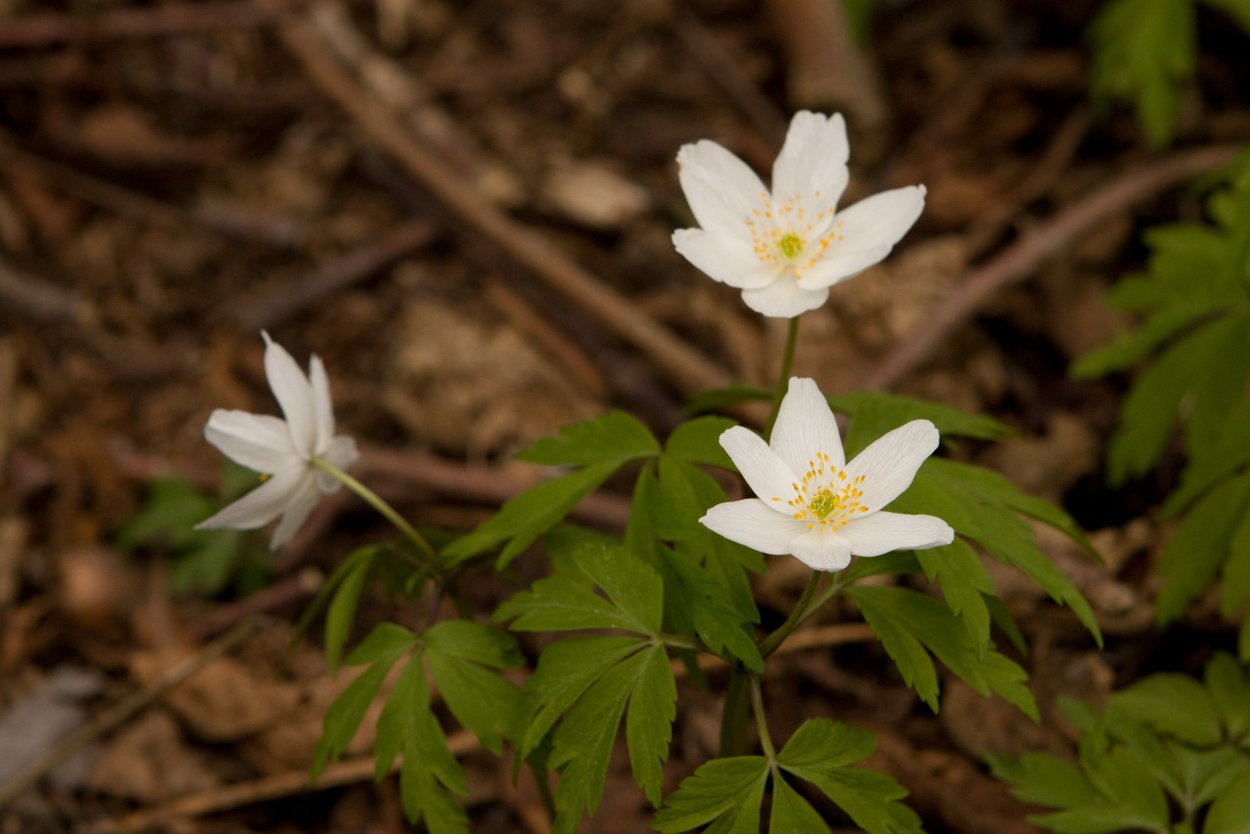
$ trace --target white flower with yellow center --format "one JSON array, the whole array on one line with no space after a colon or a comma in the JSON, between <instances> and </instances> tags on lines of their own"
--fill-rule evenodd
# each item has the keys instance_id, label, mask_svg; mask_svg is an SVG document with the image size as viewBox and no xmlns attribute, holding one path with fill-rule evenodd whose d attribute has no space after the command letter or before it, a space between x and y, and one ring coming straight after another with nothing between
<instances>
[{"instance_id":1,"label":"white flower with yellow center","mask_svg":"<svg viewBox=\"0 0 1250 834\"><path fill-rule=\"evenodd\" d=\"M683 146L678 155L681 185L700 228L674 231L673 245L689 261L713 279L742 290L745 304L768 317L793 317L822 305L828 297L829 287L882 260L912 226L924 208L925 187L911 186L876 194L840 212L837 207L848 180L849 151L844 120L839 113L828 117L802 110L794 116L781 152L774 163L771 193L747 165L721 145L707 140Z\"/></svg>"},{"instance_id":2,"label":"white flower with yellow center","mask_svg":"<svg viewBox=\"0 0 1250 834\"><path fill-rule=\"evenodd\" d=\"M700 520L706 527L725 537L768 555L792 554L814 569L830 571L846 568L853 555L869 557L900 549L923 549L952 543L954 532L946 522L934 516L886 512L881 509L907 489L923 461L938 447L939 433L929 420L915 420L884 435L846 463L837 423L823 395L811 379L791 378L769 444L743 426L723 432L719 441L757 497L712 506Z\"/></svg>"},{"instance_id":3,"label":"white flower with yellow center","mask_svg":"<svg viewBox=\"0 0 1250 834\"><path fill-rule=\"evenodd\" d=\"M264 361L267 379L286 419L235 410L216 409L205 427L205 438L234 462L265 475L264 484L197 525L197 529L255 529L283 516L271 539L271 548L276 549L290 539L307 518L323 494L334 492L340 485L334 476L316 466L319 460L343 471L359 458L353 438L336 434L327 374L320 359L314 355L310 361L310 376L306 376L288 352L263 333L266 344Z\"/></svg>"}]
</instances>

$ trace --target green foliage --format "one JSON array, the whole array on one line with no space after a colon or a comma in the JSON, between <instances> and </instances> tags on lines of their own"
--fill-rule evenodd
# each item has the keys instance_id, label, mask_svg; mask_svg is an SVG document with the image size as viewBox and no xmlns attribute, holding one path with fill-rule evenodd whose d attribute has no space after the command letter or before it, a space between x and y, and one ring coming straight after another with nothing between
<instances>
[{"instance_id":1,"label":"green foliage","mask_svg":"<svg viewBox=\"0 0 1250 834\"><path fill-rule=\"evenodd\" d=\"M889 430L915 419L927 419L934 423L943 438L958 437L986 440L1000 439L1010 434L1010 428L998 421L985 415L973 415L951 406L910 397L882 392L868 391L848 393L828 398L834 412L845 414L852 418L851 426L844 439L845 452L849 458Z\"/></svg>"},{"instance_id":2,"label":"green foliage","mask_svg":"<svg viewBox=\"0 0 1250 834\"><path fill-rule=\"evenodd\" d=\"M653 455L659 451L658 443L642 423L622 412L614 411L596 419L584 421L564 429L558 437L539 440L520 455L521 459L552 466L580 466L572 472L545 482L507 501L499 512L470 533L454 541L443 550L443 558L452 566L503 545L497 565L503 567L564 518L573 507L628 462Z\"/></svg>"},{"instance_id":3,"label":"green foliage","mask_svg":"<svg viewBox=\"0 0 1250 834\"><path fill-rule=\"evenodd\" d=\"M652 823L662 834L675 834L711 823L705 831L720 834L751 834L760 830L760 813L765 788L772 782L771 831L829 831L818 812L781 776L782 772L812 784L869 834L919 834L921 827L916 815L897 801L907 794L890 776L850 766L871 754L875 743L870 733L824 719L811 719L798 728L773 762L762 756L747 756L715 760L703 765L673 793Z\"/></svg>"},{"instance_id":4,"label":"green foliage","mask_svg":"<svg viewBox=\"0 0 1250 834\"><path fill-rule=\"evenodd\" d=\"M1027 754L1017 760L991 756L990 763L995 776L1010 783L1018 799L1059 810L1030 819L1048 830L1070 834L1143 830L1155 832L1192 831L1202 834L1226 834L1247 830L1250 790L1250 678L1230 655L1219 654L1207 666L1203 683L1174 673L1149 676L1111 696L1102 715L1073 701L1065 705L1071 721L1083 732L1076 766L1048 754Z\"/></svg>"},{"instance_id":5,"label":"green foliage","mask_svg":"<svg viewBox=\"0 0 1250 834\"><path fill-rule=\"evenodd\" d=\"M1167 500L1164 512L1183 517L1159 564L1167 580L1159 600L1158 614L1163 623L1176 617L1217 575L1222 578L1221 605L1225 616L1233 616L1250 602L1250 530L1243 521L1250 496L1250 443L1250 401L1246 394L1250 376L1250 235L1250 158L1245 157L1218 179L1222 184L1208 199L1209 223L1173 225L1152 230L1145 235L1152 252L1145 273L1124 278L1109 297L1114 305L1143 317L1140 325L1114 343L1083 358L1073 369L1078 376L1095 376L1123 370L1145 361L1123 404L1108 456L1108 474L1116 485L1154 468L1172 443L1180 425L1186 462L1179 486ZM1250 641L1242 641L1242 658L1250 658Z\"/></svg>"},{"instance_id":6,"label":"green foliage","mask_svg":"<svg viewBox=\"0 0 1250 834\"><path fill-rule=\"evenodd\" d=\"M210 516L219 508L218 501L185 480L173 477L156 479L148 484L144 501L138 513L117 532L116 545L124 551L132 552L141 547L159 545L173 560L169 579L175 595L197 594L217 595L233 584L240 594L255 590L266 580L266 564L259 549L246 547L249 534L235 530L195 530L194 526ZM255 474L234 465L223 467L223 479L228 495L239 495L255 482Z\"/></svg>"},{"instance_id":7,"label":"green foliage","mask_svg":"<svg viewBox=\"0 0 1250 834\"><path fill-rule=\"evenodd\" d=\"M401 801L410 822L424 821L429 830L441 834L468 834L468 818L456 797L469 792L465 776L449 747L442 728L432 710L425 665L427 660L439 691L456 721L477 736L485 748L501 754L503 738L517 738L521 689L498 674L501 669L519 664L521 657L514 640L509 634L466 620L446 620L433 626L420 635L394 624L382 623L366 636L345 661L345 665L366 667L343 691L326 712L322 735L314 754L313 779L345 751L394 666L404 662L379 716L374 750L376 762L375 777L380 780L389 773L397 756L403 756L399 769Z\"/></svg>"}]
</instances>

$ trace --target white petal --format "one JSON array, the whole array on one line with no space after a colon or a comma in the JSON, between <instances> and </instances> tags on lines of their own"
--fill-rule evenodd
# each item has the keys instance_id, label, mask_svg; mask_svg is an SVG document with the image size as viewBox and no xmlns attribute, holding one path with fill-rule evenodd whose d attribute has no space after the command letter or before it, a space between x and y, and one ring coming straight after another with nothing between
<instances>
[{"instance_id":1,"label":"white petal","mask_svg":"<svg viewBox=\"0 0 1250 834\"><path fill-rule=\"evenodd\" d=\"M267 333L263 333L266 342L265 361L266 375L270 386L286 419L295 448L304 459L308 459L315 449L316 433L316 405L312 387L308 379L288 352L269 337Z\"/></svg>"},{"instance_id":2,"label":"white petal","mask_svg":"<svg viewBox=\"0 0 1250 834\"><path fill-rule=\"evenodd\" d=\"M849 154L845 123L840 113L828 117L802 110L793 117L783 147L774 164L772 179L772 196L775 205L795 198L802 204L809 220L814 221L822 210L832 212L845 189L849 175L847 165Z\"/></svg>"},{"instance_id":3,"label":"white petal","mask_svg":"<svg viewBox=\"0 0 1250 834\"><path fill-rule=\"evenodd\" d=\"M849 462L846 468L849 477L864 476L860 501L872 511L880 509L896 498L911 484L916 472L925 459L935 451L939 442L939 432L929 420L915 420L889 432L875 441Z\"/></svg>"},{"instance_id":4,"label":"white petal","mask_svg":"<svg viewBox=\"0 0 1250 834\"><path fill-rule=\"evenodd\" d=\"M245 496L230 504L208 519L196 525L196 529L218 529L227 528L245 530L261 527L285 511L304 481L307 474L307 468L302 462L295 466L290 466L280 471Z\"/></svg>"},{"instance_id":5,"label":"white petal","mask_svg":"<svg viewBox=\"0 0 1250 834\"><path fill-rule=\"evenodd\" d=\"M950 544L953 540L954 531L944 520L933 516L885 512L878 512L855 519L839 530L839 534L849 542L853 553L859 556L870 557L901 549L922 549Z\"/></svg>"},{"instance_id":6,"label":"white petal","mask_svg":"<svg viewBox=\"0 0 1250 834\"><path fill-rule=\"evenodd\" d=\"M777 276L777 268L768 266L755 253L749 241L743 237L732 237L722 233L707 232L700 229L680 229L673 232L672 239L676 250L693 265L716 281L738 288L763 287L772 282Z\"/></svg>"},{"instance_id":7,"label":"white petal","mask_svg":"<svg viewBox=\"0 0 1250 834\"><path fill-rule=\"evenodd\" d=\"M838 534L828 531L814 530L803 533L791 542L791 553L814 570L833 571L844 569L849 564L852 556L850 544Z\"/></svg>"},{"instance_id":8,"label":"white petal","mask_svg":"<svg viewBox=\"0 0 1250 834\"><path fill-rule=\"evenodd\" d=\"M755 209L764 209L769 194L759 177L741 160L719 144L708 140L682 146L677 156L680 183L693 213L699 224L704 230L749 241L751 235L745 223Z\"/></svg>"},{"instance_id":9,"label":"white petal","mask_svg":"<svg viewBox=\"0 0 1250 834\"><path fill-rule=\"evenodd\" d=\"M806 471L818 452L827 453L833 466L841 468L845 462L838 425L826 399L812 379L792 377L786 394L782 400L770 439L770 447L796 475Z\"/></svg>"},{"instance_id":10,"label":"white petal","mask_svg":"<svg viewBox=\"0 0 1250 834\"><path fill-rule=\"evenodd\" d=\"M797 536L806 531L806 524L774 510L760 499L746 499L719 504L711 508L700 520L707 528L731 540L765 554L778 555L789 553L790 542Z\"/></svg>"},{"instance_id":11,"label":"white petal","mask_svg":"<svg viewBox=\"0 0 1250 834\"><path fill-rule=\"evenodd\" d=\"M822 257L810 266L802 270L798 283L801 288L812 290L829 287L854 277L863 270L880 262L891 252L893 246L883 246L859 250L845 250L831 246Z\"/></svg>"},{"instance_id":12,"label":"white petal","mask_svg":"<svg viewBox=\"0 0 1250 834\"><path fill-rule=\"evenodd\" d=\"M809 289L828 286L850 277L883 259L914 224L924 208L926 191L924 186L908 186L871 196L838 213L835 218L837 236L830 244L820 260L803 271L799 284Z\"/></svg>"},{"instance_id":13,"label":"white petal","mask_svg":"<svg viewBox=\"0 0 1250 834\"><path fill-rule=\"evenodd\" d=\"M743 299L747 306L765 316L784 318L792 318L804 312L820 307L828 298L828 288L822 288L811 290L801 288L789 274L784 274L766 287L743 290Z\"/></svg>"},{"instance_id":14,"label":"white petal","mask_svg":"<svg viewBox=\"0 0 1250 834\"><path fill-rule=\"evenodd\" d=\"M314 454L324 454L328 448L334 435L335 425L328 379L323 363L318 356L313 355L310 360L310 376L312 397L314 408L315 443Z\"/></svg>"},{"instance_id":15,"label":"white petal","mask_svg":"<svg viewBox=\"0 0 1250 834\"><path fill-rule=\"evenodd\" d=\"M308 470L291 497L280 521L270 541L270 550L277 550L291 538L305 522L321 497L314 471Z\"/></svg>"},{"instance_id":16,"label":"white petal","mask_svg":"<svg viewBox=\"0 0 1250 834\"><path fill-rule=\"evenodd\" d=\"M724 431L720 436L719 441L755 494L766 503L783 506L797 494L795 475L761 438L746 428L738 426Z\"/></svg>"},{"instance_id":17,"label":"white petal","mask_svg":"<svg viewBox=\"0 0 1250 834\"><path fill-rule=\"evenodd\" d=\"M205 438L229 458L243 466L261 473L272 474L301 459L292 444L287 424L279 418L266 415L257 415L238 410L216 409L211 415L205 429Z\"/></svg>"},{"instance_id":18,"label":"white petal","mask_svg":"<svg viewBox=\"0 0 1250 834\"><path fill-rule=\"evenodd\" d=\"M338 469L346 471L358 460L359 456L354 439L345 435L339 435L332 440L327 451L320 457ZM335 476L321 470L317 470L318 486L321 492L327 494L332 493L340 487L341 483Z\"/></svg>"}]
</instances>

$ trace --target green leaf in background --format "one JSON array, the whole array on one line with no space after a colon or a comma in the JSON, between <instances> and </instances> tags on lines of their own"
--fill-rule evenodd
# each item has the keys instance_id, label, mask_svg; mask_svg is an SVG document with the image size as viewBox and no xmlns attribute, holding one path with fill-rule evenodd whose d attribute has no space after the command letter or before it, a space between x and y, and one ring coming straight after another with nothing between
<instances>
[{"instance_id":1,"label":"green leaf in background","mask_svg":"<svg viewBox=\"0 0 1250 834\"><path fill-rule=\"evenodd\" d=\"M440 622L426 631L422 636L433 677L450 710L460 724L475 734L485 747L498 755L501 751L504 737L516 738L521 690L517 685L500 676L496 670L521 665L522 658L514 638L510 634L467 620L455 619Z\"/></svg>"},{"instance_id":2,"label":"green leaf in background","mask_svg":"<svg viewBox=\"0 0 1250 834\"><path fill-rule=\"evenodd\" d=\"M688 463L712 465L724 469L734 469L731 459L720 445L719 438L723 432L738 424L729 418L714 416L705 416L688 420L677 427L666 440L665 453L675 459Z\"/></svg>"},{"instance_id":3,"label":"green leaf in background","mask_svg":"<svg viewBox=\"0 0 1250 834\"><path fill-rule=\"evenodd\" d=\"M1227 786L1211 805L1202 830L1202 834L1250 834L1250 773L1245 773Z\"/></svg>"},{"instance_id":4,"label":"green leaf in background","mask_svg":"<svg viewBox=\"0 0 1250 834\"><path fill-rule=\"evenodd\" d=\"M905 679L934 711L938 710L936 674L927 653L931 652L953 672L984 696L995 691L1035 721L1039 720L1036 704L1026 684L1027 674L1018 665L992 649L986 649L983 656L959 619L944 605L931 597L904 588L890 587L855 586L846 591L860 606L867 621L882 640L883 646L898 666Z\"/></svg>"},{"instance_id":5,"label":"green leaf in background","mask_svg":"<svg viewBox=\"0 0 1250 834\"><path fill-rule=\"evenodd\" d=\"M1203 685L1194 679L1178 674L1154 674L1109 697L1107 705L1107 713L1114 713L1196 746L1205 747L1219 743L1222 735L1219 716L1212 701Z\"/></svg>"},{"instance_id":6,"label":"green leaf in background","mask_svg":"<svg viewBox=\"0 0 1250 834\"><path fill-rule=\"evenodd\" d=\"M1218 653L1208 664L1205 670L1204 682L1211 699L1219 713L1220 721L1228 738L1250 749L1250 681L1236 659L1226 653Z\"/></svg>"},{"instance_id":7,"label":"green leaf in background","mask_svg":"<svg viewBox=\"0 0 1250 834\"><path fill-rule=\"evenodd\" d=\"M540 439L516 456L521 460L552 466L580 466L603 463L618 467L629 461L653 455L661 451L658 443L646 426L628 413L613 410L599 417L564 427L556 437Z\"/></svg>"},{"instance_id":8,"label":"green leaf in background","mask_svg":"<svg viewBox=\"0 0 1250 834\"><path fill-rule=\"evenodd\" d=\"M919 817L899 801L907 795L906 790L888 775L849 766L871 755L876 742L871 733L825 719L808 719L792 736L778 755L778 763L782 769L816 786L848 815L863 830L871 834L922 834ZM809 830L797 828L781 830Z\"/></svg>"},{"instance_id":9,"label":"green leaf in background","mask_svg":"<svg viewBox=\"0 0 1250 834\"><path fill-rule=\"evenodd\" d=\"M669 796L664 807L654 817L651 826L663 834L677 834L710 823L704 834L758 834L760 827L760 808L769 774L768 760L761 756L744 756L731 758L714 759L702 765Z\"/></svg>"},{"instance_id":10,"label":"green leaf in background","mask_svg":"<svg viewBox=\"0 0 1250 834\"><path fill-rule=\"evenodd\" d=\"M688 398L683 405L683 412L694 415L723 410L742 403L760 401L766 402L772 399L773 391L758 386L743 384L734 384L727 387L700 392Z\"/></svg>"},{"instance_id":11,"label":"green leaf in background","mask_svg":"<svg viewBox=\"0 0 1250 834\"><path fill-rule=\"evenodd\" d=\"M325 623L325 647L328 666L332 673L338 670L343 650L351 631L360 595L371 572L378 550L378 546L367 546L353 551L334 572L323 587L325 593L330 594Z\"/></svg>"},{"instance_id":12,"label":"green leaf in background","mask_svg":"<svg viewBox=\"0 0 1250 834\"><path fill-rule=\"evenodd\" d=\"M1166 580L1159 592L1156 615L1161 624L1177 618L1187 605L1214 576L1221 563L1227 558L1237 526L1250 506L1250 472L1226 481L1206 495L1181 522L1166 546L1157 569Z\"/></svg>"},{"instance_id":13,"label":"green leaf in background","mask_svg":"<svg viewBox=\"0 0 1250 834\"><path fill-rule=\"evenodd\" d=\"M988 416L969 414L955 407L906 396L873 391L848 393L828 398L830 406L835 412L848 415L853 419L843 440L848 459L887 432L915 419L927 419L933 422L943 437L957 436L985 440L999 439L1012 432L1006 425Z\"/></svg>"},{"instance_id":14,"label":"green leaf in background","mask_svg":"<svg viewBox=\"0 0 1250 834\"><path fill-rule=\"evenodd\" d=\"M1094 54L1091 89L1096 100L1127 100L1133 104L1139 121L1151 144L1158 147L1168 144L1172 138L1180 85L1192 76L1195 50L1194 11L1191 0L1112 0L1102 7L1089 32Z\"/></svg>"}]
</instances>

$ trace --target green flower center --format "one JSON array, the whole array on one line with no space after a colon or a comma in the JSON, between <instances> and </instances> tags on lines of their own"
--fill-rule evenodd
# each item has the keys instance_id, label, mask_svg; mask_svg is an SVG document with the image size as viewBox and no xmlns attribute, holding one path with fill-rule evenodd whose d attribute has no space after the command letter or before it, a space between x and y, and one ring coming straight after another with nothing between
<instances>
[{"instance_id":1,"label":"green flower center","mask_svg":"<svg viewBox=\"0 0 1250 834\"><path fill-rule=\"evenodd\" d=\"M813 499L808 503L808 511L820 519L823 520L839 507L839 497L833 493L831 489L826 488L819 491Z\"/></svg>"},{"instance_id":2,"label":"green flower center","mask_svg":"<svg viewBox=\"0 0 1250 834\"><path fill-rule=\"evenodd\" d=\"M802 239L792 231L782 236L778 242L778 246L787 259L793 259L801 253L804 247Z\"/></svg>"}]
</instances>

